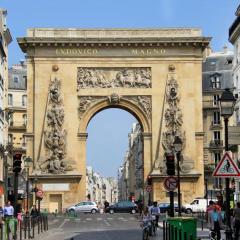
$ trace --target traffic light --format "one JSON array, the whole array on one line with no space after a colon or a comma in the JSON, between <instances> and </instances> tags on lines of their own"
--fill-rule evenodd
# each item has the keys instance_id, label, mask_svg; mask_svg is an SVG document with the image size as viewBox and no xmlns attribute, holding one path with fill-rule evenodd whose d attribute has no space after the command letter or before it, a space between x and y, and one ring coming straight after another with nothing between
<instances>
[{"instance_id":1,"label":"traffic light","mask_svg":"<svg viewBox=\"0 0 240 240\"><path fill-rule=\"evenodd\" d=\"M174 155L172 154L168 154L166 155L166 159L167 175L173 176L174 174L175 176L175 162Z\"/></svg>"},{"instance_id":2,"label":"traffic light","mask_svg":"<svg viewBox=\"0 0 240 240\"><path fill-rule=\"evenodd\" d=\"M18 153L17 153L13 155L13 172L17 173L21 172L21 166L22 162L21 157L22 159L22 154Z\"/></svg>"},{"instance_id":3,"label":"traffic light","mask_svg":"<svg viewBox=\"0 0 240 240\"><path fill-rule=\"evenodd\" d=\"M150 185L152 185L152 177L150 176L148 176L147 180L147 184Z\"/></svg>"}]
</instances>

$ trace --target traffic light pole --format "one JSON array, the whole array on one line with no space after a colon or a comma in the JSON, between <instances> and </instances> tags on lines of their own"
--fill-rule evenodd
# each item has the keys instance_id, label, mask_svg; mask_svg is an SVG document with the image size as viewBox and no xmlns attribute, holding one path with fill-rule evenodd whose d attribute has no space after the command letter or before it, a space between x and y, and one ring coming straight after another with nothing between
<instances>
[{"instance_id":1,"label":"traffic light pole","mask_svg":"<svg viewBox=\"0 0 240 240\"><path fill-rule=\"evenodd\" d=\"M14 205L13 203L14 209L14 216L17 217L17 209L18 193L18 172L15 172L14 175Z\"/></svg>"},{"instance_id":2,"label":"traffic light pole","mask_svg":"<svg viewBox=\"0 0 240 240\"><path fill-rule=\"evenodd\" d=\"M170 200L170 212L169 213L170 217L174 217L174 192L172 191L169 192Z\"/></svg>"}]
</instances>

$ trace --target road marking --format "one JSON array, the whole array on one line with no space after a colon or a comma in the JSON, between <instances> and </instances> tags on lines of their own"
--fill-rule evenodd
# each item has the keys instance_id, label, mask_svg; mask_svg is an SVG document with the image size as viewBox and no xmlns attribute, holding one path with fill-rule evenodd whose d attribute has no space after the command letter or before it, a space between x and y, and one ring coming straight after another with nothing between
<instances>
[{"instance_id":1,"label":"road marking","mask_svg":"<svg viewBox=\"0 0 240 240\"><path fill-rule=\"evenodd\" d=\"M102 218L97 218L98 221L102 220Z\"/></svg>"},{"instance_id":2,"label":"road marking","mask_svg":"<svg viewBox=\"0 0 240 240\"><path fill-rule=\"evenodd\" d=\"M91 221L93 219L91 218L86 218L87 221Z\"/></svg>"},{"instance_id":3,"label":"road marking","mask_svg":"<svg viewBox=\"0 0 240 240\"><path fill-rule=\"evenodd\" d=\"M125 218L119 217L118 220L121 220Z\"/></svg>"},{"instance_id":4,"label":"road marking","mask_svg":"<svg viewBox=\"0 0 240 240\"><path fill-rule=\"evenodd\" d=\"M81 221L81 218L77 218L77 219L74 220L76 221Z\"/></svg>"},{"instance_id":5,"label":"road marking","mask_svg":"<svg viewBox=\"0 0 240 240\"><path fill-rule=\"evenodd\" d=\"M104 222L107 226L110 226L110 222L109 224L105 219Z\"/></svg>"},{"instance_id":6,"label":"road marking","mask_svg":"<svg viewBox=\"0 0 240 240\"><path fill-rule=\"evenodd\" d=\"M109 220L113 220L113 218L106 218Z\"/></svg>"},{"instance_id":7,"label":"road marking","mask_svg":"<svg viewBox=\"0 0 240 240\"><path fill-rule=\"evenodd\" d=\"M60 224L59 228L62 228L65 223L71 220L67 219L64 219L64 221Z\"/></svg>"}]
</instances>

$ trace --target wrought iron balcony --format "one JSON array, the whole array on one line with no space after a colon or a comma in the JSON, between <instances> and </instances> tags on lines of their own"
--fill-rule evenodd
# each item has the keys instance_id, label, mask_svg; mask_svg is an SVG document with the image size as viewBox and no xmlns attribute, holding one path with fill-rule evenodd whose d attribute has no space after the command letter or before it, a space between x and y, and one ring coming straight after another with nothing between
<instances>
[{"instance_id":1,"label":"wrought iron balcony","mask_svg":"<svg viewBox=\"0 0 240 240\"><path fill-rule=\"evenodd\" d=\"M10 130L17 129L21 129L25 130L27 126L27 123L23 121L10 121L9 124L9 128Z\"/></svg>"},{"instance_id":2,"label":"wrought iron balcony","mask_svg":"<svg viewBox=\"0 0 240 240\"><path fill-rule=\"evenodd\" d=\"M210 100L206 101L208 100L204 101L203 102L203 109L219 109L219 107L218 103L215 102L217 101Z\"/></svg>"},{"instance_id":3,"label":"wrought iron balcony","mask_svg":"<svg viewBox=\"0 0 240 240\"><path fill-rule=\"evenodd\" d=\"M223 140L217 140L219 139L215 140L211 140L209 146L211 148L222 148L223 146Z\"/></svg>"}]
</instances>

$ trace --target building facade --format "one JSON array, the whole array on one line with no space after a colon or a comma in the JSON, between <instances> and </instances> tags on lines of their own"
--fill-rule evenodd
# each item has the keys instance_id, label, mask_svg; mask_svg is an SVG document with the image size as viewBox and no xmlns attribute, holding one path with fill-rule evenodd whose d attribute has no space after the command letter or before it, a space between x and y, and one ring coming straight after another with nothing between
<instances>
[{"instance_id":1,"label":"building facade","mask_svg":"<svg viewBox=\"0 0 240 240\"><path fill-rule=\"evenodd\" d=\"M233 46L234 48L233 72L234 88L234 93L238 95L238 98L236 102L235 109L235 117L234 121L236 126L240 126L240 5L239 5L235 13L235 17L234 21L230 27L229 30L229 40ZM239 181L240 180L236 179L236 200L240 201L240 186ZM238 140L238 154L236 158L239 163L240 155L240 150L239 146L240 142Z\"/></svg>"},{"instance_id":2,"label":"building facade","mask_svg":"<svg viewBox=\"0 0 240 240\"><path fill-rule=\"evenodd\" d=\"M228 88L233 89L234 86L232 74L233 60L233 52L226 48L225 46L222 52L213 52L209 51L209 53L203 63L203 113L204 141L204 166L205 182L205 186L208 191L208 197L215 197L216 193L222 192L225 185L223 179L219 178L212 177L213 171L222 157L224 148L224 123L222 118L220 114L219 104L219 100L224 89ZM236 151L235 147L230 149L233 151Z\"/></svg>"},{"instance_id":3,"label":"building facade","mask_svg":"<svg viewBox=\"0 0 240 240\"><path fill-rule=\"evenodd\" d=\"M86 198L89 200L96 202L99 206L103 206L105 201L106 201L112 204L117 202L118 198L118 192L117 181L115 178L111 177L104 177L95 172L94 171L92 167L88 166L87 168L87 172L86 177L87 175L86 182Z\"/></svg>"},{"instance_id":4,"label":"building facade","mask_svg":"<svg viewBox=\"0 0 240 240\"><path fill-rule=\"evenodd\" d=\"M3 9L0 9L0 202L2 206L4 202L4 198L3 196L6 192L7 185L6 181L7 177L7 164L10 159L9 157L11 152L7 142L8 130L8 125L7 121L8 115L7 103L8 83L8 45L11 43L12 39L11 35L6 23L7 11Z\"/></svg>"},{"instance_id":5,"label":"building facade","mask_svg":"<svg viewBox=\"0 0 240 240\"><path fill-rule=\"evenodd\" d=\"M24 160L26 156L26 135L25 137L27 126L27 69L26 65L24 61L20 61L20 63L16 64L9 68L8 73L8 108L9 112L8 123L8 145L11 146L12 155L16 153L22 154L22 164L23 174L19 175L19 185L18 189L19 196L19 200L23 200L26 192L26 186L25 181L27 176L26 175L27 170L25 169ZM8 196L9 200L13 201L14 199L13 185L14 181L12 173L12 162L10 162L9 166L8 187Z\"/></svg>"},{"instance_id":6,"label":"building facade","mask_svg":"<svg viewBox=\"0 0 240 240\"><path fill-rule=\"evenodd\" d=\"M175 29L56 29L29 29L26 37L18 39L19 45L27 57L28 97L27 154L35 161L31 177L35 176L38 180L38 187L46 190L41 204L43 208L48 208L52 198L57 199L65 206L76 202L76 195L79 200L86 198L86 160L87 126L95 114L107 108L118 108L123 109L135 116L142 128L143 154L143 182L146 189L147 177L151 174L153 182L152 200L163 201L168 198L168 191L164 189L163 182L166 177L165 155L172 151L173 143L176 137L182 138L183 146L181 161L181 178L182 202L189 202L195 197L204 194L202 101L202 60L205 47L209 45L210 38L203 37L200 29ZM64 184L57 192L55 187L48 188L49 184L55 185Z\"/></svg>"}]
</instances>

